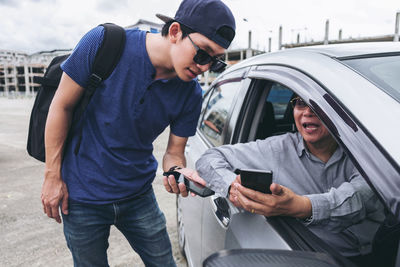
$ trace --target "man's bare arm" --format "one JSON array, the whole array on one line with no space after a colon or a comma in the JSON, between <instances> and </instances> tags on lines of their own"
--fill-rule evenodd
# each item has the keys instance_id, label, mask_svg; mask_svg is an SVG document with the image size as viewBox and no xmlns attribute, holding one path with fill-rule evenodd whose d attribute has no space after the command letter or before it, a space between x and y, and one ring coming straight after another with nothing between
<instances>
[{"instance_id":1,"label":"man's bare arm","mask_svg":"<svg viewBox=\"0 0 400 267\"><path fill-rule=\"evenodd\" d=\"M44 210L48 217L53 218L59 223L61 223L59 208L60 203L64 214L68 214L68 191L65 184L62 180L61 175L61 165L64 145L70 125L75 107L82 95L84 89L70 78L67 74L63 73L59 86L51 103L46 123L45 136L45 147L46 155L45 174L41 197Z\"/></svg>"}]
</instances>

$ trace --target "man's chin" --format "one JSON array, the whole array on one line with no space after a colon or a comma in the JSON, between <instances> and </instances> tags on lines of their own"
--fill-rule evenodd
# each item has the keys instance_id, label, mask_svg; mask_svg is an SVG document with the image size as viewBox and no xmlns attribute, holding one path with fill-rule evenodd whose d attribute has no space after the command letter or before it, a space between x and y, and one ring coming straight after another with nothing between
<instances>
[{"instance_id":1,"label":"man's chin","mask_svg":"<svg viewBox=\"0 0 400 267\"><path fill-rule=\"evenodd\" d=\"M182 81L189 82L195 79L196 77L193 78L186 75L179 75L178 73L178 76Z\"/></svg>"}]
</instances>

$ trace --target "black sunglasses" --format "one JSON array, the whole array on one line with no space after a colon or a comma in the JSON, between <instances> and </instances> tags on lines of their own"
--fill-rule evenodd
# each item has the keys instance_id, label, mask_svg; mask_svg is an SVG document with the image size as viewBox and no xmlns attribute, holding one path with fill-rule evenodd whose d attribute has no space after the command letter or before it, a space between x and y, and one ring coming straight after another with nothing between
<instances>
[{"instance_id":1,"label":"black sunglasses","mask_svg":"<svg viewBox=\"0 0 400 267\"><path fill-rule=\"evenodd\" d=\"M293 98L290 102L293 108L301 109L305 109L307 106L308 108L308 106L304 100L299 97L294 97L296 98Z\"/></svg>"},{"instance_id":2,"label":"black sunglasses","mask_svg":"<svg viewBox=\"0 0 400 267\"><path fill-rule=\"evenodd\" d=\"M199 64L200 65L205 65L210 63L211 61L210 71L217 72L221 72L225 69L226 65L227 64L223 61L217 58L218 57L211 56L205 51L196 45L192 40L189 35L187 35L189 39L193 45L196 50L196 54L193 59L195 63Z\"/></svg>"}]
</instances>

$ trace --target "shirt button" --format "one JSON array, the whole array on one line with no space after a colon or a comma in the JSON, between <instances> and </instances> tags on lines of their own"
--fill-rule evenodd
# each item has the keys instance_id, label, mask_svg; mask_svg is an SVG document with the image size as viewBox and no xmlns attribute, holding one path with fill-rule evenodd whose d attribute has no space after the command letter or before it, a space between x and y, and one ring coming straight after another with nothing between
<instances>
[{"instance_id":1,"label":"shirt button","mask_svg":"<svg viewBox=\"0 0 400 267\"><path fill-rule=\"evenodd\" d=\"M140 99L139 103L142 104L144 103L144 98Z\"/></svg>"}]
</instances>

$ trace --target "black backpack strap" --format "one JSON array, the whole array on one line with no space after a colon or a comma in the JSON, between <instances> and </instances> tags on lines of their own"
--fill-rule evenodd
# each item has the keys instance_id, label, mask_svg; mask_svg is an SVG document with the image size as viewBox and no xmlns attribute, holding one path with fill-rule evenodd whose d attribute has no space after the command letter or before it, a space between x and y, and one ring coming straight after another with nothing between
<instances>
[{"instance_id":1,"label":"black backpack strap","mask_svg":"<svg viewBox=\"0 0 400 267\"><path fill-rule=\"evenodd\" d=\"M87 88L85 88L84 93L76 111L75 110L73 121L77 123L82 116L94 93L97 88L101 83L103 81L109 77L118 63L123 52L126 40L125 29L117 25L110 23L101 24L104 28L104 36L103 41L97 52L92 68L92 73L87 84ZM74 150L75 154L78 153L82 137L82 125L78 131L79 135L78 142Z\"/></svg>"},{"instance_id":2,"label":"black backpack strap","mask_svg":"<svg viewBox=\"0 0 400 267\"><path fill-rule=\"evenodd\" d=\"M118 63L123 51L125 44L126 37L124 28L114 24L110 23L101 24L105 29L103 42L96 55L93 66L93 74L99 77L103 80L107 79L114 69Z\"/></svg>"}]
</instances>

